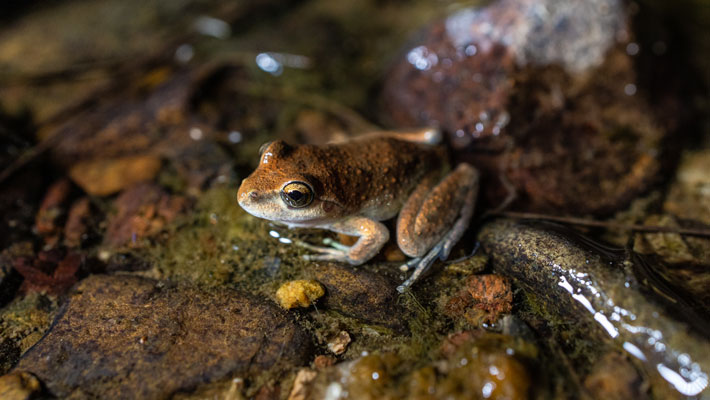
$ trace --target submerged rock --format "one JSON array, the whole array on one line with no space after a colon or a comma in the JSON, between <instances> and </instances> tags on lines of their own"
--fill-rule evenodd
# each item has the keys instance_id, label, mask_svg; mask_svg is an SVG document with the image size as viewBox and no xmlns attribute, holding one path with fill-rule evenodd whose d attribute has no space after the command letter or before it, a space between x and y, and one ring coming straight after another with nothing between
<instances>
[{"instance_id":1,"label":"submerged rock","mask_svg":"<svg viewBox=\"0 0 710 400\"><path fill-rule=\"evenodd\" d=\"M326 290L322 303L326 309L334 309L344 314L364 321L389 327L398 330L404 329L404 319L403 309L397 303L396 283L390 281L382 275L359 268L333 263L324 263L312 266L311 270L317 280L325 286Z\"/></svg>"},{"instance_id":2,"label":"submerged rock","mask_svg":"<svg viewBox=\"0 0 710 400\"><path fill-rule=\"evenodd\" d=\"M625 259L625 253L616 253L556 225L543 225L550 229L504 220L499 220L485 225L479 237L483 247L491 257L494 269L515 279L519 285L529 293L537 308L545 313L544 317L553 324L563 326L565 336L578 335L580 346L592 346L592 359L606 348L625 351L644 372L652 388L653 395L658 398L677 398L692 396L710 397L708 390L710 367L710 343L707 338L707 321L693 312L682 299L671 293L653 269L648 269L640 258ZM642 293L642 289L651 289L673 300L675 315L687 317L697 330L683 322L676 320L658 303L647 299Z\"/></svg>"},{"instance_id":3,"label":"submerged rock","mask_svg":"<svg viewBox=\"0 0 710 400\"><path fill-rule=\"evenodd\" d=\"M466 399L477 398L524 399L528 398L531 381L527 368L511 348L505 349L504 343L508 340L502 335L479 333L459 335L461 339L454 344L446 342L443 350L433 358L437 361L421 366L410 363L391 353L365 355L357 359L321 369L307 383L299 382L299 392L304 399L383 399L409 398L420 399Z\"/></svg>"},{"instance_id":4,"label":"submerged rock","mask_svg":"<svg viewBox=\"0 0 710 400\"><path fill-rule=\"evenodd\" d=\"M662 140L674 121L658 122L639 85L632 60L639 46L633 41L624 6L620 0L499 0L486 7L463 9L434 24L386 77L383 98L385 113L399 126L436 125L444 130L461 157L480 168L491 181L485 192L495 204L506 194L506 185L494 186L502 174L517 191L520 205L529 209L564 211L574 213L605 213L622 206L648 187L661 170Z\"/></svg>"},{"instance_id":5,"label":"submerged rock","mask_svg":"<svg viewBox=\"0 0 710 400\"><path fill-rule=\"evenodd\" d=\"M44 382L52 394L60 397L139 398L165 398L178 391L191 390L203 383L214 381L233 375L262 373L277 365L284 369L305 364L310 360L312 344L307 334L276 306L232 290L216 289L209 292L189 286L172 287L157 281L131 276L96 276L85 279L79 284L46 336L22 357L15 370L32 372Z\"/></svg>"},{"instance_id":6,"label":"submerged rock","mask_svg":"<svg viewBox=\"0 0 710 400\"><path fill-rule=\"evenodd\" d=\"M584 379L584 388L596 399L619 400L632 399L643 400L648 399L642 379L634 367L627 358L616 352L610 352L601 357L599 361L595 363L590 374Z\"/></svg>"}]
</instances>

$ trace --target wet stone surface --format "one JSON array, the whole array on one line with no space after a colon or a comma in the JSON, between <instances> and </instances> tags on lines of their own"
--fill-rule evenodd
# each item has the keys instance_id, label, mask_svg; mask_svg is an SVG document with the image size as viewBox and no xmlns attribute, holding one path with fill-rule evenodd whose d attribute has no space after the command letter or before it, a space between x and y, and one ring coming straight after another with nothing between
<instances>
[{"instance_id":1,"label":"wet stone surface","mask_svg":"<svg viewBox=\"0 0 710 400\"><path fill-rule=\"evenodd\" d=\"M564 335L578 335L586 340L576 342L577 348L566 351L587 361L597 358L601 349L610 348L622 349L631 356L644 372L653 395L658 398L678 398L697 395L705 390L710 382L710 346L705 338L709 332L706 319L694 312L683 296L671 290L658 275L659 270L638 256L627 260L625 252L599 245L567 228L552 224L518 223L506 220L498 220L483 227L480 237L482 247L491 255L494 270L511 277L526 290L531 301L554 329L564 326ZM675 302L675 306L670 313L658 297L655 301L644 295L652 290Z\"/></svg>"},{"instance_id":2,"label":"wet stone surface","mask_svg":"<svg viewBox=\"0 0 710 400\"><path fill-rule=\"evenodd\" d=\"M311 345L309 337L276 306L234 291L221 289L208 292L189 286L171 286L152 280L129 276L97 276L88 277L78 285L48 334L22 357L15 370L32 372L40 378L52 394L62 397L85 398L164 398L177 391L190 390L199 384L239 374L259 373L276 366L285 369L305 364L310 358Z\"/></svg>"},{"instance_id":3,"label":"wet stone surface","mask_svg":"<svg viewBox=\"0 0 710 400\"><path fill-rule=\"evenodd\" d=\"M385 114L398 126L436 125L447 132L453 147L460 151L460 157L480 168L488 178L484 194L497 205L510 189L499 183L501 173L518 193L518 206L534 210L577 213L604 213L624 205L649 186L660 171L665 148L660 145L667 129L676 123L670 120L659 122L638 85L633 58L625 48L634 43L623 2L611 0L502 0L483 8L465 8L432 25L424 36L388 74L382 96Z\"/></svg>"},{"instance_id":4,"label":"wet stone surface","mask_svg":"<svg viewBox=\"0 0 710 400\"><path fill-rule=\"evenodd\" d=\"M359 268L331 263L312 265L311 270L315 277L326 289L326 294L321 301L325 308L338 311L346 315L371 323L381 325L400 331L405 328L403 309L397 305L397 293L395 289L396 285L388 279L382 275Z\"/></svg>"}]
</instances>

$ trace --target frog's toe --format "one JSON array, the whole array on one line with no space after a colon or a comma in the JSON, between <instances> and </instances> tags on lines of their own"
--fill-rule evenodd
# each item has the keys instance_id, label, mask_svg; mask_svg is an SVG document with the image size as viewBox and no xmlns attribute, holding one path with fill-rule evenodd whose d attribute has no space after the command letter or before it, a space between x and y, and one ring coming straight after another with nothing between
<instances>
[{"instance_id":1,"label":"frog's toe","mask_svg":"<svg viewBox=\"0 0 710 400\"><path fill-rule=\"evenodd\" d=\"M322 243L333 248L339 250L346 252L350 251L351 247L343 244L331 238L324 238Z\"/></svg>"},{"instance_id":2,"label":"frog's toe","mask_svg":"<svg viewBox=\"0 0 710 400\"><path fill-rule=\"evenodd\" d=\"M343 253L327 253L325 254L315 254L303 255L303 259L310 261L329 261L342 262L351 263L347 255ZM331 250L333 249L328 249Z\"/></svg>"}]
</instances>

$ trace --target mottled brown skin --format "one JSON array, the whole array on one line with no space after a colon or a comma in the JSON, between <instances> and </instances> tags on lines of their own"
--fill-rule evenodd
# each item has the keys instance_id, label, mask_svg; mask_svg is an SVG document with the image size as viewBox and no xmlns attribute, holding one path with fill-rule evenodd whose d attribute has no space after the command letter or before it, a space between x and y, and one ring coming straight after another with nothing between
<instances>
[{"instance_id":1,"label":"mottled brown skin","mask_svg":"<svg viewBox=\"0 0 710 400\"><path fill-rule=\"evenodd\" d=\"M238 194L239 204L252 215L294 227L315 227L360 237L351 248L335 242L332 248L306 246L321 254L307 257L311 259L343 261L356 265L364 263L375 255L389 238L388 230L380 221L392 218L398 214L397 231L398 244L405 254L419 259L439 243L443 245L436 251L444 257L466 228L472 213L478 181L478 172L468 164L462 164L447 175L448 166L445 149L436 145L441 135L436 131L428 129L409 133L393 132L371 134L345 142L322 145L290 145L280 140L269 143L263 147L259 167L241 183ZM302 207L292 207L283 200L281 192L290 182L304 182L313 190L313 200Z\"/></svg>"}]
</instances>

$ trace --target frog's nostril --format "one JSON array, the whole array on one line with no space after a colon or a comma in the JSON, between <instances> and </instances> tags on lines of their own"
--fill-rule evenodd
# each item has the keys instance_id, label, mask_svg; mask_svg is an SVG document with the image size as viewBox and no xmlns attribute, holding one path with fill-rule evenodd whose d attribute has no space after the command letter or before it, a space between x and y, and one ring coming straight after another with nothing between
<instances>
[{"instance_id":1,"label":"frog's nostril","mask_svg":"<svg viewBox=\"0 0 710 400\"><path fill-rule=\"evenodd\" d=\"M254 200L258 198L258 193L255 191L253 190L248 193L248 194L250 198Z\"/></svg>"}]
</instances>

